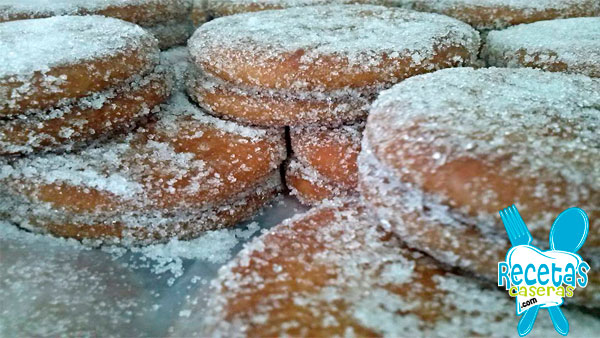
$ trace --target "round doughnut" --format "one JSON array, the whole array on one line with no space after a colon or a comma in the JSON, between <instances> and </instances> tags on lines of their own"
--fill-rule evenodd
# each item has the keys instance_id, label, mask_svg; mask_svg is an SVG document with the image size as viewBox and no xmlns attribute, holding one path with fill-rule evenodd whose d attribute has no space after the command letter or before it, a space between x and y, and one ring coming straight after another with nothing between
<instances>
[{"instance_id":1,"label":"round doughnut","mask_svg":"<svg viewBox=\"0 0 600 338\"><path fill-rule=\"evenodd\" d=\"M365 215L365 208L352 201L341 203L329 203L286 221L250 243L228 264L219 271L205 317L206 337L267 337L282 336L305 337L382 337L494 336L515 333L518 319L514 314L514 301L492 284L483 285L476 281L444 271L430 258L420 253L403 248L397 240L377 226L377 222ZM572 334L579 336L594 335L600 327L600 322L597 318L575 311L563 310L569 320ZM556 334L548 316L539 316L532 334L542 337Z\"/></svg>"},{"instance_id":2,"label":"round doughnut","mask_svg":"<svg viewBox=\"0 0 600 338\"><path fill-rule=\"evenodd\" d=\"M360 150L360 143L364 126L364 121L350 125L348 125L337 128L327 128L319 126L299 127L294 127L290 128L290 134L291 146L295 156L302 162L308 165L324 177L342 187L350 189L355 189L358 181L357 157Z\"/></svg>"},{"instance_id":3,"label":"round doughnut","mask_svg":"<svg viewBox=\"0 0 600 338\"><path fill-rule=\"evenodd\" d=\"M246 124L265 126L279 126L317 124L336 126L346 122L351 122L366 117L370 103L376 95L368 90L364 91L345 89L327 93L311 92L296 92L281 90L260 90L235 86L210 76L197 72L198 77L188 77L188 94L203 108L213 115L226 119L231 119Z\"/></svg>"},{"instance_id":4,"label":"round doughnut","mask_svg":"<svg viewBox=\"0 0 600 338\"><path fill-rule=\"evenodd\" d=\"M600 15L600 3L595 0L481 0L477 1L469 0L400 0L404 5L420 11L439 13L456 18L469 24L479 30L502 29L513 25L560 18L596 16Z\"/></svg>"},{"instance_id":5,"label":"round doughnut","mask_svg":"<svg viewBox=\"0 0 600 338\"><path fill-rule=\"evenodd\" d=\"M97 139L133 128L160 104L166 100L170 93L170 79L164 71L158 70L133 82L76 100L72 103L36 112L25 111L23 115L10 119L0 121L0 155L9 155L51 150L69 150Z\"/></svg>"},{"instance_id":6,"label":"round doughnut","mask_svg":"<svg viewBox=\"0 0 600 338\"><path fill-rule=\"evenodd\" d=\"M337 6L313 6L249 13L219 18L202 25L189 40L191 59L200 70L231 83L262 88L308 91L331 91L347 88L380 87L395 83L407 77L437 69L470 63L477 55L479 40L477 32L467 25L449 17L400 9L366 5L341 5Z\"/></svg>"},{"instance_id":7,"label":"round doughnut","mask_svg":"<svg viewBox=\"0 0 600 338\"><path fill-rule=\"evenodd\" d=\"M50 1L46 0L4 0L0 5L0 22L36 18L43 18L55 16L76 15L99 15L116 18L143 26L150 26L170 20L177 20L186 18L191 6L190 0L54 0Z\"/></svg>"},{"instance_id":8,"label":"round doughnut","mask_svg":"<svg viewBox=\"0 0 600 338\"><path fill-rule=\"evenodd\" d=\"M484 53L486 60L491 66L506 67L526 67L539 68L549 71L575 73L579 73L594 77L600 77L600 17L588 17L586 18L575 18L545 21L511 27L501 31L491 31L488 35Z\"/></svg>"},{"instance_id":9,"label":"round doughnut","mask_svg":"<svg viewBox=\"0 0 600 338\"><path fill-rule=\"evenodd\" d=\"M27 19L69 15L100 15L119 19L137 24L151 32L159 41L159 47L162 49L185 43L193 31L193 26L188 16L191 9L191 0L55 0L51 1L47 0L24 1L18 0L4 0L0 6L0 22Z\"/></svg>"},{"instance_id":10,"label":"round doughnut","mask_svg":"<svg viewBox=\"0 0 600 338\"><path fill-rule=\"evenodd\" d=\"M596 164L600 161L600 137L596 131L600 103L599 80L580 75L553 73L530 69L478 69L465 68L441 71L409 79L381 94L372 107L364 133L359 161L359 190L378 218L395 232L410 246L426 252L441 261L493 280L497 277L497 262L502 259L511 245L497 211L515 203L534 238L533 244L543 248L548 247L549 230L555 217L567 207L579 206L589 214L590 230L585 246L580 251L584 258L597 255L600 244L600 207L596 201L600 200L600 170ZM596 274L588 287L575 293L575 300L585 305L600 306L600 274Z\"/></svg>"},{"instance_id":11,"label":"round doughnut","mask_svg":"<svg viewBox=\"0 0 600 338\"><path fill-rule=\"evenodd\" d=\"M47 155L4 162L1 168L0 183L5 187L0 194L0 216L28 229L81 239L96 239L109 242L134 243L145 243L169 237L188 238L206 230L232 225L259 208L279 190L281 185L278 167L286 156L286 147L282 130L272 130L244 127L208 116L191 104L183 94L175 96L159 115L160 119L128 136L73 153Z\"/></svg>"},{"instance_id":12,"label":"round doughnut","mask_svg":"<svg viewBox=\"0 0 600 338\"><path fill-rule=\"evenodd\" d=\"M79 98L128 82L135 76L142 76L150 72L158 63L159 52L155 38L138 26L116 19L97 16L64 16L58 17L15 21L0 23L0 50L9 51L0 55L0 117L18 115L29 109L44 109L60 104L63 100Z\"/></svg>"},{"instance_id":13,"label":"round doughnut","mask_svg":"<svg viewBox=\"0 0 600 338\"><path fill-rule=\"evenodd\" d=\"M342 186L324 177L313 168L303 163L293 156L286 167L285 180L286 185L290 191L290 194L296 196L300 202L306 205L314 205L319 203L324 200L332 199L336 197L348 196L356 193L355 189Z\"/></svg>"},{"instance_id":14,"label":"round doughnut","mask_svg":"<svg viewBox=\"0 0 600 338\"><path fill-rule=\"evenodd\" d=\"M215 18L242 13L252 12L275 9L281 9L293 7L313 6L320 5L362 4L385 5L392 5L394 1L382 0L274 0L231 0L227 1L215 0L207 0L205 6L211 18Z\"/></svg>"}]
</instances>

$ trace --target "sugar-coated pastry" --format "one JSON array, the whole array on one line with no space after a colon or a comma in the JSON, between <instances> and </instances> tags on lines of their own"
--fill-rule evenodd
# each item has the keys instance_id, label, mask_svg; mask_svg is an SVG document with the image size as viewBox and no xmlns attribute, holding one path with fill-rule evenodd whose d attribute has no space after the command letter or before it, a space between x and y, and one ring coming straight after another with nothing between
<instances>
[{"instance_id":1,"label":"sugar-coated pastry","mask_svg":"<svg viewBox=\"0 0 600 338\"><path fill-rule=\"evenodd\" d=\"M595 0L399 0L401 5L422 11L439 13L453 17L468 23L477 29L483 31L494 29L500 29L519 24L561 18L596 16L600 15L600 3Z\"/></svg>"},{"instance_id":2,"label":"sugar-coated pastry","mask_svg":"<svg viewBox=\"0 0 600 338\"><path fill-rule=\"evenodd\" d=\"M97 239L109 242L134 243L145 243L170 237L189 238L207 230L233 225L250 215L273 197L281 188L279 166L285 157L285 144L282 130L269 130L244 127L208 116L190 103L183 94L175 96L157 117L157 121L140 128L131 134L76 152L65 154L48 154L36 157L4 161L0 169L0 180L4 188L0 194L0 215L27 229L82 239Z\"/></svg>"},{"instance_id":3,"label":"sugar-coated pastry","mask_svg":"<svg viewBox=\"0 0 600 338\"><path fill-rule=\"evenodd\" d=\"M356 337L506 336L515 335L518 319L515 315L514 302L506 293L489 284L485 286L478 281L446 272L430 258L421 253L404 248L399 241L381 228L377 222L366 215L366 208L353 201L331 202L285 221L253 241L240 252L236 258L219 271L205 318L206 331L198 330L198 336L225 337L272 337L276 336L317 337L349 336ZM600 328L600 322L597 318L574 311L563 310L569 319L571 334L578 336L594 335ZM542 337L556 334L549 317L540 315L531 335Z\"/></svg>"},{"instance_id":4,"label":"sugar-coated pastry","mask_svg":"<svg viewBox=\"0 0 600 338\"><path fill-rule=\"evenodd\" d=\"M136 25L115 19L98 16L65 16L41 19L23 20L0 23L0 49L9 52L0 54L0 116L25 115L27 110L48 108L61 104L66 100L79 98L129 82L134 76L142 76L152 71L159 59L159 52L155 38Z\"/></svg>"},{"instance_id":5,"label":"sugar-coated pastry","mask_svg":"<svg viewBox=\"0 0 600 338\"><path fill-rule=\"evenodd\" d=\"M235 119L244 123L266 126L321 124L333 126L356 121L365 116L365 103L369 104L378 91L411 76L444 68L471 64L475 60L479 47L479 34L468 25L448 17L396 8L367 5L333 5L300 7L256 12L223 17L211 21L199 27L188 42L194 71L187 90L193 99L213 115Z\"/></svg>"},{"instance_id":6,"label":"sugar-coated pastry","mask_svg":"<svg viewBox=\"0 0 600 338\"><path fill-rule=\"evenodd\" d=\"M580 251L583 257L596 261L600 246L600 207L596 201L600 200L600 169L596 164L600 160L599 135L596 130L600 100L599 80L580 75L553 73L530 69L487 69L455 68L411 78L382 93L372 107L364 132L359 163L359 190L378 219L410 246L426 252L442 262L493 280L497 278L497 262L502 260L510 246L507 235L497 211L515 203L533 236L533 245L547 248L550 229L555 217L567 207L577 206L585 210L590 218L590 231L585 245ZM600 275L592 269L588 288L576 290L573 301L586 306L599 306Z\"/></svg>"},{"instance_id":7,"label":"sugar-coated pastry","mask_svg":"<svg viewBox=\"0 0 600 338\"><path fill-rule=\"evenodd\" d=\"M100 15L119 19L140 25L154 34L159 41L160 48L165 48L184 43L193 31L193 26L189 16L192 6L192 0L25 0L3 0L0 4L0 22L27 19L69 15Z\"/></svg>"},{"instance_id":8,"label":"sugar-coated pastry","mask_svg":"<svg viewBox=\"0 0 600 338\"><path fill-rule=\"evenodd\" d=\"M543 21L511 27L500 31L491 31L487 36L484 53L487 62L490 66L503 67L526 67L539 68L544 70L557 72L578 73L594 77L600 77L600 17L586 17Z\"/></svg>"}]
</instances>

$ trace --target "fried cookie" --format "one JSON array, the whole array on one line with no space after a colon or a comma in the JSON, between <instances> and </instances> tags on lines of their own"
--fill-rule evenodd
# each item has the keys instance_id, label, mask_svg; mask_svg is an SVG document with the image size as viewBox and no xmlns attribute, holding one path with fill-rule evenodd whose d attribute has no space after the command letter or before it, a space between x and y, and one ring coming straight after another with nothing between
<instances>
[{"instance_id":1,"label":"fried cookie","mask_svg":"<svg viewBox=\"0 0 600 338\"><path fill-rule=\"evenodd\" d=\"M316 90L332 90L346 88L357 88L394 83L410 76L436 69L469 63L476 55L479 42L477 33L468 26L451 18L401 9L362 5L358 6L314 6L272 11L264 11L220 18L201 26L190 39L189 46L192 60L201 70L231 83L275 89Z\"/></svg>"},{"instance_id":2,"label":"fried cookie","mask_svg":"<svg viewBox=\"0 0 600 338\"><path fill-rule=\"evenodd\" d=\"M194 74L189 82L188 91L194 100L214 115L238 120L245 123L266 126L321 124L333 126L354 122L365 116L366 108L377 92L408 77L442 68L471 64L479 51L479 34L467 25L451 18L401 9L367 5L340 5L336 6L314 6L255 12L219 18L201 26L188 41Z\"/></svg>"},{"instance_id":3,"label":"fried cookie","mask_svg":"<svg viewBox=\"0 0 600 338\"><path fill-rule=\"evenodd\" d=\"M296 158L292 157L286 167L285 178L286 187L290 190L290 194L296 196L304 205L316 205L325 200L356 194L356 189L345 187L334 182L323 176L313 168L300 161Z\"/></svg>"},{"instance_id":4,"label":"fried cookie","mask_svg":"<svg viewBox=\"0 0 600 338\"><path fill-rule=\"evenodd\" d=\"M33 110L25 111L23 115L13 118L0 121L0 155L9 155L24 154L43 151L72 150L98 140L124 132L132 129L148 118L151 113L158 109L158 105L164 102L170 96L171 80L168 72L158 67L154 72L146 76L133 79L130 83L82 98L65 102L59 106L44 110Z\"/></svg>"},{"instance_id":5,"label":"fried cookie","mask_svg":"<svg viewBox=\"0 0 600 338\"><path fill-rule=\"evenodd\" d=\"M373 106L365 129L359 161L359 190L378 218L410 246L424 251L448 265L454 266L495 281L497 264L504 256L510 245L498 213L504 207L516 204L534 238L533 244L545 248L553 220L563 210L572 206L582 207L590 217L590 232L582 255L594 258L600 243L600 210L596 202L600 196L600 173L595 163L600 160L596 129L600 99L597 80L585 76L545 72L531 69L463 69L445 70L409 79L381 94ZM587 288L576 292L574 301L587 306L598 306L600 299L595 295L600 279L596 276Z\"/></svg>"},{"instance_id":6,"label":"fried cookie","mask_svg":"<svg viewBox=\"0 0 600 338\"><path fill-rule=\"evenodd\" d=\"M298 127L294 127L290 128L290 137L293 154L301 161L315 170L321 175L338 185L351 189L356 188L358 177L358 172L356 160L360 150L360 143L364 126L364 122L359 122L354 124L342 126L338 128L328 128L320 126Z\"/></svg>"},{"instance_id":7,"label":"fried cookie","mask_svg":"<svg viewBox=\"0 0 600 338\"><path fill-rule=\"evenodd\" d=\"M155 38L138 26L116 19L97 16L65 16L40 19L23 20L0 23L0 49L10 52L0 54L0 117L20 115L27 109L46 109L58 105L65 100L76 99L126 83L130 82L133 77L142 76L152 71L158 62L159 52Z\"/></svg>"},{"instance_id":8,"label":"fried cookie","mask_svg":"<svg viewBox=\"0 0 600 338\"><path fill-rule=\"evenodd\" d=\"M371 89L360 90L346 89L324 93L319 92L275 90L236 86L208 75L195 72L196 76L188 77L187 91L191 98L208 112L221 118L234 120L246 124L265 126L286 126L291 125L298 126L316 124L335 126L348 122L364 119L368 112L368 108L375 95Z\"/></svg>"},{"instance_id":9,"label":"fried cookie","mask_svg":"<svg viewBox=\"0 0 600 338\"><path fill-rule=\"evenodd\" d=\"M124 244L146 243L171 237L188 238L207 230L233 225L259 208L273 197L281 186L278 167L285 157L285 144L282 131L244 127L208 116L190 103L183 94L175 96L158 116L158 120L126 136L69 154L51 154L3 162L0 180L5 188L1 193L0 214L18 225L34 231L51 233L59 236L99 240Z\"/></svg>"},{"instance_id":10,"label":"fried cookie","mask_svg":"<svg viewBox=\"0 0 600 338\"><path fill-rule=\"evenodd\" d=\"M574 73L578 73L594 77L600 77L600 17L586 17L544 21L512 27L499 31L492 31L488 34L483 55L489 65L499 67L525 67L538 68L548 71Z\"/></svg>"},{"instance_id":11,"label":"fried cookie","mask_svg":"<svg viewBox=\"0 0 600 338\"><path fill-rule=\"evenodd\" d=\"M439 13L453 17L468 23L477 29L482 31L505 28L513 25L560 18L595 16L600 15L600 5L597 1L591 0L488 0L481 1L464 0L401 0L402 4L421 11Z\"/></svg>"},{"instance_id":12,"label":"fried cookie","mask_svg":"<svg viewBox=\"0 0 600 338\"><path fill-rule=\"evenodd\" d=\"M205 318L206 331L199 334L217 337L292 336L303 337L342 336L370 337L429 336L502 336L514 332L518 320L514 315L514 304L507 294L494 288L493 284L485 286L476 281L447 272L425 255L402 247L398 240L379 227L378 222L365 215L366 208L353 201L329 203L286 221L255 240L241 251L235 259L220 270ZM575 335L593 335L600 325L596 318L576 311L565 311ZM540 316L532 333L541 337L554 334L554 328L547 316Z\"/></svg>"},{"instance_id":13,"label":"fried cookie","mask_svg":"<svg viewBox=\"0 0 600 338\"><path fill-rule=\"evenodd\" d=\"M191 21L188 17L191 10L191 0L75 0L31 1L5 0L0 6L0 22L27 19L69 15L100 15L119 19L137 24L152 32L158 38L160 48L167 48L171 46L184 43L193 31Z\"/></svg>"}]
</instances>

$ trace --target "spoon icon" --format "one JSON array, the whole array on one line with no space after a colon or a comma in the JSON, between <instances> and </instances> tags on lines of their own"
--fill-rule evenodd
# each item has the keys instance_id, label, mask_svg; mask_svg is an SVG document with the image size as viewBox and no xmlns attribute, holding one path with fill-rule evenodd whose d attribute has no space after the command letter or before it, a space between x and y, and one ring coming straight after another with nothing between
<instances>
[{"instance_id":1,"label":"spoon icon","mask_svg":"<svg viewBox=\"0 0 600 338\"><path fill-rule=\"evenodd\" d=\"M586 213L580 208L574 207L565 210L556 218L552 226L549 237L550 249L574 253L578 251L584 243L588 235L589 229L589 220ZM567 336L569 329L569 324L559 306L547 307L555 329L559 334Z\"/></svg>"}]
</instances>

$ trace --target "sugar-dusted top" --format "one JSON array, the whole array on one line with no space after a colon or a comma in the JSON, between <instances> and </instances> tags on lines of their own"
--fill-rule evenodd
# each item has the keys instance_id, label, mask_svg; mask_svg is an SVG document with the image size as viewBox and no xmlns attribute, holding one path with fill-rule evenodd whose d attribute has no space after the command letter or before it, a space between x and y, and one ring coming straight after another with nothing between
<instances>
[{"instance_id":1,"label":"sugar-dusted top","mask_svg":"<svg viewBox=\"0 0 600 338\"><path fill-rule=\"evenodd\" d=\"M85 15L96 14L109 16L140 24L150 24L175 18L180 17L188 12L192 4L190 0L0 0L0 22L24 19L29 18L40 18L53 16L74 15Z\"/></svg>"},{"instance_id":2,"label":"sugar-dusted top","mask_svg":"<svg viewBox=\"0 0 600 338\"><path fill-rule=\"evenodd\" d=\"M559 70L580 73L590 76L600 76L600 17L586 17L543 21L515 26L499 31L490 31L487 37L486 52L488 61L497 66L531 66L551 70Z\"/></svg>"},{"instance_id":3,"label":"sugar-dusted top","mask_svg":"<svg viewBox=\"0 0 600 338\"><path fill-rule=\"evenodd\" d=\"M261 85L266 76L281 76L282 80L271 85L278 88L285 85L304 89L310 82L318 82L317 77L323 77L322 83L336 81L331 79L349 74L365 74L369 77L390 70L393 75L398 67L436 69L436 63L447 62L442 55L437 62L431 61L444 48L456 47L468 50L459 59L469 62L479 45L478 33L466 24L445 16L402 9L368 5L334 5L330 6L313 6L264 11L223 17L209 22L198 29L189 41L190 53L194 62L207 70L231 81L243 81L235 77L242 74L250 84ZM360 80L357 76L349 79L353 81ZM244 64L239 66L237 60L243 60Z\"/></svg>"},{"instance_id":4,"label":"sugar-dusted top","mask_svg":"<svg viewBox=\"0 0 600 338\"><path fill-rule=\"evenodd\" d=\"M405 0L405 2L422 3L437 9L446 9L455 8L461 6L469 6L473 7L477 6L484 7L494 7L498 8L507 7L522 9L535 9L539 10L552 9L563 9L582 4L587 3L585 0Z\"/></svg>"},{"instance_id":5,"label":"sugar-dusted top","mask_svg":"<svg viewBox=\"0 0 600 338\"><path fill-rule=\"evenodd\" d=\"M600 3L595 0L399 0L401 5L423 11L439 13L451 16L464 21L481 30L499 29L518 24L560 18L594 16L600 15Z\"/></svg>"},{"instance_id":6,"label":"sugar-dusted top","mask_svg":"<svg viewBox=\"0 0 600 338\"><path fill-rule=\"evenodd\" d=\"M104 57L150 44L155 39L138 25L111 18L99 16L64 16L41 19L24 20L0 23L0 55L0 78L11 77L25 77L32 76L34 72L44 73L54 67L71 65L93 60L100 60Z\"/></svg>"},{"instance_id":7,"label":"sugar-dusted top","mask_svg":"<svg viewBox=\"0 0 600 338\"><path fill-rule=\"evenodd\" d=\"M212 16L218 17L227 15L272 9L278 9L294 7L340 4L362 4L385 5L392 5L398 2L395 0L229 0L225 1L219 0L208 0L206 3L206 7Z\"/></svg>"},{"instance_id":8,"label":"sugar-dusted top","mask_svg":"<svg viewBox=\"0 0 600 338\"><path fill-rule=\"evenodd\" d=\"M468 26L448 17L396 8L390 8L367 5L358 6L317 6L301 8L292 8L281 11L265 11L231 16L214 20L204 25L195 33L190 42L191 55L200 60L205 53L203 48L220 47L253 52L271 50L270 57L276 57L277 53L294 52L298 50L307 50L301 62L309 62L312 56L321 55L343 55L349 57L351 63L363 63L367 65L386 53L392 56L399 53L434 53L434 43L447 44L463 44L466 39L473 39L475 34Z\"/></svg>"},{"instance_id":9,"label":"sugar-dusted top","mask_svg":"<svg viewBox=\"0 0 600 338\"><path fill-rule=\"evenodd\" d=\"M600 190L600 135L597 130L600 119L600 81L585 76L546 72L532 69L510 69L494 68L486 69L456 68L411 78L382 93L372 107L365 133L378 158L393 168L399 175L403 175L407 159L426 161L428 167L411 173L414 182L424 182L426 176L451 162L463 159L476 159L496 168L496 172L517 178L546 179L562 179L579 194Z\"/></svg>"},{"instance_id":10,"label":"sugar-dusted top","mask_svg":"<svg viewBox=\"0 0 600 338\"><path fill-rule=\"evenodd\" d=\"M430 258L402 247L398 240L381 230L377 223L365 215L365 208L353 201L333 201L284 222L247 245L232 262L222 268L213 284L215 291L208 307L210 312L206 319L207 334L216 337L245 336L287 336L304 337L327 336L393 337L416 336L501 336L514 331L518 318L514 316L514 304L506 294L492 287L482 287L478 282L443 271ZM600 320L571 311L568 316L576 335L591 334L600 327ZM546 318L538 320L534 333L542 336L553 333L554 328L546 316L541 316Z\"/></svg>"}]
</instances>

